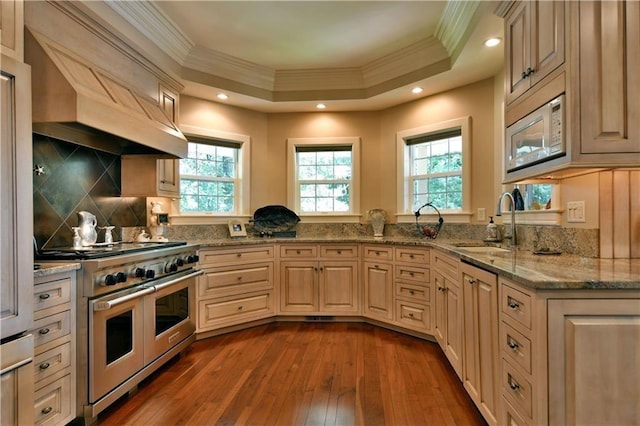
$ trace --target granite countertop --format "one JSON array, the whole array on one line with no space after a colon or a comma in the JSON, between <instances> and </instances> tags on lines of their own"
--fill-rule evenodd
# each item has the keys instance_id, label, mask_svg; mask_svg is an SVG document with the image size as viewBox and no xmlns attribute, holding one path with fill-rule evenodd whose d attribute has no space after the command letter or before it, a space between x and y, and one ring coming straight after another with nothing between
<instances>
[{"instance_id":1,"label":"granite countertop","mask_svg":"<svg viewBox=\"0 0 640 426\"><path fill-rule=\"evenodd\" d=\"M568 254L554 255L537 255L529 251L518 250L487 252L480 253L465 251L465 247L458 247L457 244L474 245L482 245L481 241L457 240L431 240L427 239L387 237L380 238L352 236L341 237L254 238L250 237L235 239L230 238L202 241L188 241L199 245L204 248L262 244L285 243L357 243L402 245L434 247L457 256L463 261L501 275L518 283L537 290L617 289L640 290L640 259L607 259L591 258Z\"/></svg>"},{"instance_id":2,"label":"granite countertop","mask_svg":"<svg viewBox=\"0 0 640 426\"><path fill-rule=\"evenodd\" d=\"M77 270L81 268L81 263L59 263L37 262L36 265L39 265L39 269L34 269L34 278L37 278Z\"/></svg>"}]
</instances>

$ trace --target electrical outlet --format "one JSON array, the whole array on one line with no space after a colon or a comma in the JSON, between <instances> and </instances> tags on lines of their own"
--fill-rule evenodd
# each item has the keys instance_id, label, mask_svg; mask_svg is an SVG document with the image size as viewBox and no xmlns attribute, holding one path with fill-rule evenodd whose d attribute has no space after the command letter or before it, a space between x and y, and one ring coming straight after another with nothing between
<instances>
[{"instance_id":1,"label":"electrical outlet","mask_svg":"<svg viewBox=\"0 0 640 426\"><path fill-rule=\"evenodd\" d=\"M477 211L477 219L478 221L482 221L486 220L486 209L484 208L478 208Z\"/></svg>"},{"instance_id":2,"label":"electrical outlet","mask_svg":"<svg viewBox=\"0 0 640 426\"><path fill-rule=\"evenodd\" d=\"M573 201L567 203L567 208L568 216L567 221L573 223L586 222L585 215L585 201Z\"/></svg>"}]
</instances>

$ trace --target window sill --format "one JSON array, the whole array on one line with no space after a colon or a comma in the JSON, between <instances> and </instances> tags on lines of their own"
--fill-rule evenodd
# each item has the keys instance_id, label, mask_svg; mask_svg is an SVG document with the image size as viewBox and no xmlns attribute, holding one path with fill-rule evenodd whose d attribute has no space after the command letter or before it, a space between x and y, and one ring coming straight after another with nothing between
<instances>
[{"instance_id":1,"label":"window sill","mask_svg":"<svg viewBox=\"0 0 640 426\"><path fill-rule=\"evenodd\" d=\"M198 225L227 224L231 220L238 220L244 223L248 223L252 218L252 216L245 215L233 216L226 216L210 214L185 214L181 215L170 215L170 223L173 225Z\"/></svg>"},{"instance_id":2,"label":"window sill","mask_svg":"<svg viewBox=\"0 0 640 426\"><path fill-rule=\"evenodd\" d=\"M298 214L301 219L301 223L360 223L361 215L357 214Z\"/></svg>"},{"instance_id":3,"label":"window sill","mask_svg":"<svg viewBox=\"0 0 640 426\"><path fill-rule=\"evenodd\" d=\"M441 212L441 215L445 223L471 223L472 212ZM438 215L435 211L424 209L428 211L421 211L419 222L437 222ZM396 214L397 223L415 223L416 218L414 213Z\"/></svg>"},{"instance_id":4,"label":"window sill","mask_svg":"<svg viewBox=\"0 0 640 426\"><path fill-rule=\"evenodd\" d=\"M564 210L558 209L547 209L543 210L536 210L516 211L516 225L541 225L560 226L562 223L562 217ZM503 212L502 219L502 223L511 224L511 212L509 211Z\"/></svg>"}]
</instances>

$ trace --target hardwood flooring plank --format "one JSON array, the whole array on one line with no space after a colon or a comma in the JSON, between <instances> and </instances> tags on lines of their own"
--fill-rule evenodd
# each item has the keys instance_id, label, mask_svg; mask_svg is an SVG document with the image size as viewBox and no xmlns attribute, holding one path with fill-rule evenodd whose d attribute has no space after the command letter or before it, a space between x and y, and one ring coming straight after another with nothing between
<instances>
[{"instance_id":1,"label":"hardwood flooring plank","mask_svg":"<svg viewBox=\"0 0 640 426\"><path fill-rule=\"evenodd\" d=\"M482 425L486 424L468 396L437 344L367 324L357 323L310 323L283 322L264 325L195 342L182 357L173 360L140 384L137 392L116 402L98 417L98 425L276 425L332 425L336 426L417 425Z\"/></svg>"}]
</instances>

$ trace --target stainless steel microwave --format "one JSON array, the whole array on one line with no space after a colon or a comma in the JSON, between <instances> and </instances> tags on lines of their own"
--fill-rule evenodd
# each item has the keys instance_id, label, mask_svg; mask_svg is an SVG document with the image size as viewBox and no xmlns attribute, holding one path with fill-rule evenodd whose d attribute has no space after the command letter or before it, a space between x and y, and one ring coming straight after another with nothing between
<instances>
[{"instance_id":1,"label":"stainless steel microwave","mask_svg":"<svg viewBox=\"0 0 640 426\"><path fill-rule=\"evenodd\" d=\"M507 171L510 172L566 155L565 131L564 126L564 95L561 95L536 110L507 128L505 158Z\"/></svg>"}]
</instances>

